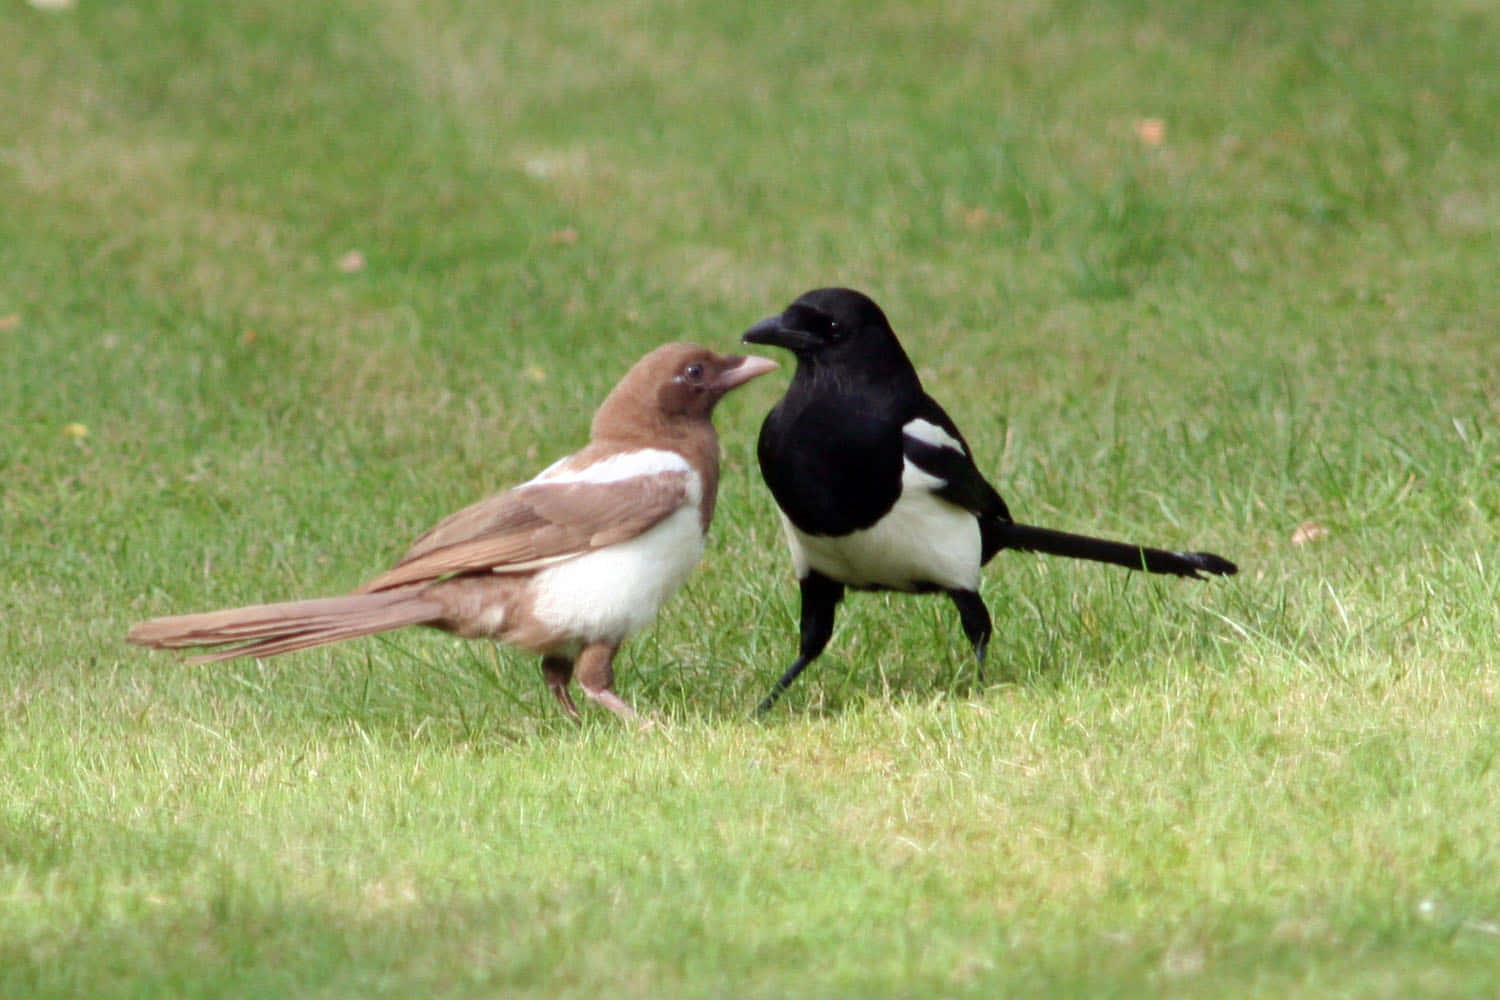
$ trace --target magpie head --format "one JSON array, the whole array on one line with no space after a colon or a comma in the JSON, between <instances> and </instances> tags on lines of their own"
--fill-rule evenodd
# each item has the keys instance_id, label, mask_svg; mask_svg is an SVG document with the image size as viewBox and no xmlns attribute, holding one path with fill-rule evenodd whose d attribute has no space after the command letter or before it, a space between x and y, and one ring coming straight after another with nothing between
<instances>
[{"instance_id":1,"label":"magpie head","mask_svg":"<svg viewBox=\"0 0 1500 1000\"><path fill-rule=\"evenodd\" d=\"M804 293L780 314L757 323L742 335L743 342L783 347L797 356L799 370L806 366L827 366L850 369L882 364L896 358L903 364L905 357L883 312L868 296L848 288L824 288Z\"/></svg>"},{"instance_id":2,"label":"magpie head","mask_svg":"<svg viewBox=\"0 0 1500 1000\"><path fill-rule=\"evenodd\" d=\"M667 434L671 428L707 422L717 402L727 393L754 378L777 368L776 362L761 357L723 355L694 344L676 343L661 346L638 361L615 387L595 414L592 433L595 438L620 437L623 430Z\"/></svg>"}]
</instances>

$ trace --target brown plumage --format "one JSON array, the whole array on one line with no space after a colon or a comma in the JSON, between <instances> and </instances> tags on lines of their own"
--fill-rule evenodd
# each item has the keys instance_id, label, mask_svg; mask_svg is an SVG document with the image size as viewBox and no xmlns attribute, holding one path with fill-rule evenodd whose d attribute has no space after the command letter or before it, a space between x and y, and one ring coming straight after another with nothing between
<instances>
[{"instance_id":1,"label":"brown plumage","mask_svg":"<svg viewBox=\"0 0 1500 1000\"><path fill-rule=\"evenodd\" d=\"M718 477L718 445L710 414L723 394L776 366L766 358L719 355L694 344L670 344L650 353L634 365L595 413L589 445L519 486L457 511L420 536L397 565L346 596L278 603L155 619L131 628L129 642L162 649L204 648L193 662L278 654L411 625L429 625L469 638L490 638L542 654L544 679L566 712L578 716L567 685L575 673L587 696L623 716L634 717L634 711L612 691L614 652L628 635L646 623L697 562L714 509Z\"/></svg>"}]
</instances>

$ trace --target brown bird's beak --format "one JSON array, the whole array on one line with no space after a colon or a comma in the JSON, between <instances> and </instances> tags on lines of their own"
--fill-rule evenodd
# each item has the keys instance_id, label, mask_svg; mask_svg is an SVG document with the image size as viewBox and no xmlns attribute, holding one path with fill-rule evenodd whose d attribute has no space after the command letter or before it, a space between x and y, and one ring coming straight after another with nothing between
<instances>
[{"instance_id":1,"label":"brown bird's beak","mask_svg":"<svg viewBox=\"0 0 1500 1000\"><path fill-rule=\"evenodd\" d=\"M725 359L729 366L724 369L715 380L716 387L722 392L727 392L759 376L776 369L779 364L769 359L752 355L750 356L730 356Z\"/></svg>"}]
</instances>

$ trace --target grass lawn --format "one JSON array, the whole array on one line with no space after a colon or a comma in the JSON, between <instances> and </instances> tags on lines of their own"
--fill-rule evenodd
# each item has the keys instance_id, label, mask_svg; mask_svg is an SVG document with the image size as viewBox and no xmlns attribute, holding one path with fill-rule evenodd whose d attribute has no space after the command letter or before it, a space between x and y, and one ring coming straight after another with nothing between
<instances>
[{"instance_id":1,"label":"grass lawn","mask_svg":"<svg viewBox=\"0 0 1500 1000\"><path fill-rule=\"evenodd\" d=\"M72 10L0 9L0 997L1495 996L1500 990L1500 128L1500 9L1490 2L926 3L193 3L80 1ZM981 684L947 601L856 595L824 656L765 721L750 710L794 654L796 591L752 442L785 377L760 379L720 407L725 481L704 567L621 657L620 693L663 720L644 735L593 709L574 727L551 704L534 659L426 632L401 632L268 661L196 667L124 645L127 626L148 616L346 590L385 567L437 516L528 476L584 441L591 410L635 357L669 339L722 347L806 288L837 282L874 294L1021 521L1227 555L1242 574L1204 585L1005 553L983 585L998 626Z\"/></svg>"}]
</instances>

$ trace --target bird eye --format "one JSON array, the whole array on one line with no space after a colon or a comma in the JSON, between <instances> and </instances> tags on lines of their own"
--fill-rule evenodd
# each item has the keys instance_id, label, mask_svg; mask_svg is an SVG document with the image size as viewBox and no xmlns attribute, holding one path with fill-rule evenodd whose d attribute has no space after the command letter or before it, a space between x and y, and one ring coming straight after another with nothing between
<instances>
[{"instance_id":1,"label":"bird eye","mask_svg":"<svg viewBox=\"0 0 1500 1000\"><path fill-rule=\"evenodd\" d=\"M683 375L690 381L696 382L701 380L703 376L703 366L698 363L691 363L683 371Z\"/></svg>"}]
</instances>

